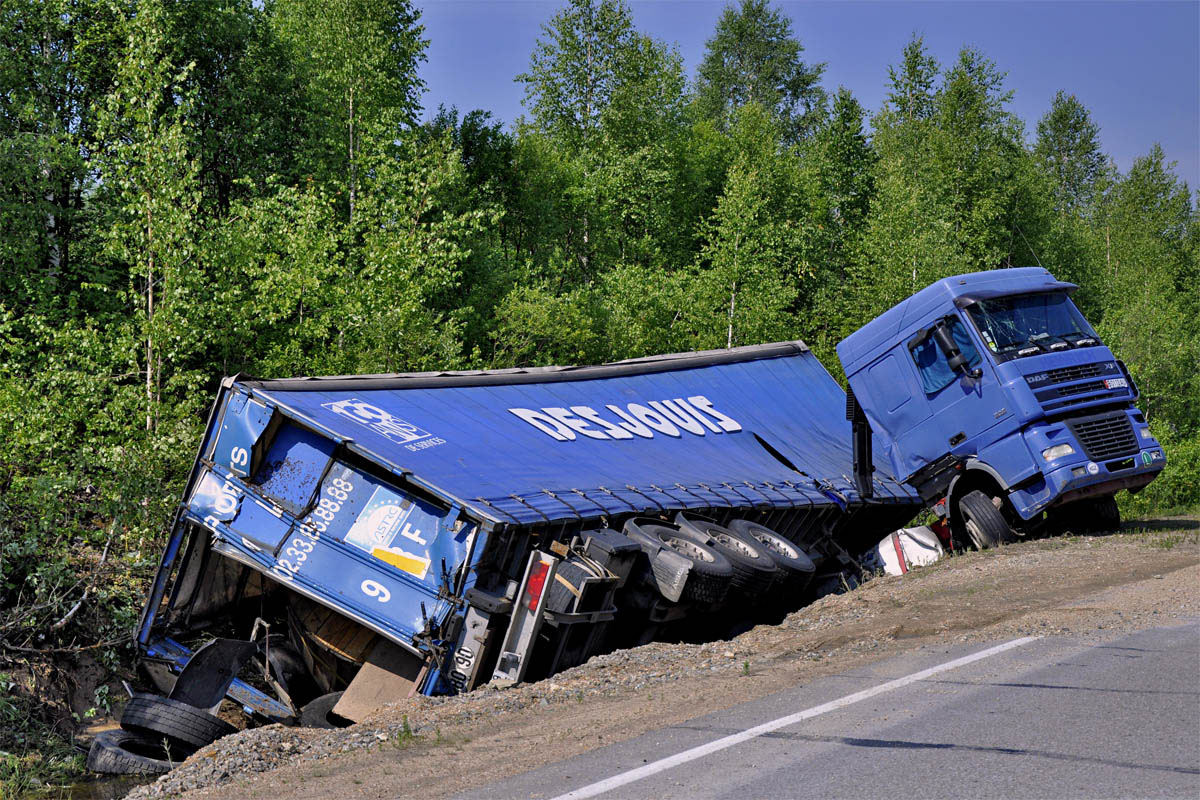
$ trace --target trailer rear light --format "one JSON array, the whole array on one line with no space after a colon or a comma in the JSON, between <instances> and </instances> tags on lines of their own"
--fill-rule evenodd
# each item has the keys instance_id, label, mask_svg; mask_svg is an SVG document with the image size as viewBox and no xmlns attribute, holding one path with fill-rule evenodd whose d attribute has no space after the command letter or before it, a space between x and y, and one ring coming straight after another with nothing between
<instances>
[{"instance_id":1,"label":"trailer rear light","mask_svg":"<svg viewBox=\"0 0 1200 800\"><path fill-rule=\"evenodd\" d=\"M549 563L545 561L539 561L532 569L527 582L525 591L528 607L532 612L537 610L542 592L549 570Z\"/></svg>"}]
</instances>

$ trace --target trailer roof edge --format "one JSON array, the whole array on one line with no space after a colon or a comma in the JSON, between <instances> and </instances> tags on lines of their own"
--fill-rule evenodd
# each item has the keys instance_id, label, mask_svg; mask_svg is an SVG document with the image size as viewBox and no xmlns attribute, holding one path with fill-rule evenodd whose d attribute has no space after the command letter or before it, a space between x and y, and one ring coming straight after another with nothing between
<instances>
[{"instance_id":1,"label":"trailer roof edge","mask_svg":"<svg viewBox=\"0 0 1200 800\"><path fill-rule=\"evenodd\" d=\"M433 372L288 378L262 380L246 377L237 379L238 384L265 391L318 391L364 389L413 389L449 386L481 386L563 382L648 374L793 355L808 352L810 348L801 340L790 341L714 350L651 356L591 366L557 366L449 372Z\"/></svg>"}]
</instances>

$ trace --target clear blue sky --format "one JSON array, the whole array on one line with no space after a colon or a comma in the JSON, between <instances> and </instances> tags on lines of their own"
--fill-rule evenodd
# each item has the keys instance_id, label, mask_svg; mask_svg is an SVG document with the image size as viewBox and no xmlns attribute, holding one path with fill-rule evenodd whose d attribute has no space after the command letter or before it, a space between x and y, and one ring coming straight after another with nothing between
<instances>
[{"instance_id":1,"label":"clear blue sky","mask_svg":"<svg viewBox=\"0 0 1200 800\"><path fill-rule=\"evenodd\" d=\"M901 50L914 32L922 34L929 49L944 65L953 61L962 45L977 46L1007 74L1007 87L1016 93L1011 107L1025 122L1029 139L1058 88L1077 95L1100 127L1102 146L1124 172L1157 141L1193 192L1200 187L1200 0L1165 2L854 2L776 2L792 20L794 31L805 48L804 61L828 63L823 83L827 90L846 85L871 113L879 107L886 90L886 68L899 60ZM423 101L428 115L441 103L466 111L482 107L508 125L522 113L523 87L512 79L525 70L542 26L563 4L538 0L416 0L430 44L421 74L429 86ZM631 4L637 29L677 48L692 78L725 3L721 0L635 0Z\"/></svg>"}]
</instances>

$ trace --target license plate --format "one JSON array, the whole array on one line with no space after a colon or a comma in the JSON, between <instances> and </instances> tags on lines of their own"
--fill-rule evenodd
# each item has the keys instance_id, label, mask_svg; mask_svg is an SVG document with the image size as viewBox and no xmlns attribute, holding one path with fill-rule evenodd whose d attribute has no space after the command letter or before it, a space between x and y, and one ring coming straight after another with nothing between
<instances>
[{"instance_id":1,"label":"license plate","mask_svg":"<svg viewBox=\"0 0 1200 800\"><path fill-rule=\"evenodd\" d=\"M1128 383L1126 379L1122 377L1123 378L1116 378L1106 379L1104 383L1107 389L1128 388Z\"/></svg>"}]
</instances>

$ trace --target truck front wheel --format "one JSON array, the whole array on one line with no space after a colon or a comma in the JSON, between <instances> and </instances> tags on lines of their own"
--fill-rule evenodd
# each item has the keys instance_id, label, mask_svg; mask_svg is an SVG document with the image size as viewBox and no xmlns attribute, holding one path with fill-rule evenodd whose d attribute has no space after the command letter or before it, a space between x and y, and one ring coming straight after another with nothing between
<instances>
[{"instance_id":1,"label":"truck front wheel","mask_svg":"<svg viewBox=\"0 0 1200 800\"><path fill-rule=\"evenodd\" d=\"M992 498L981 491L975 490L964 495L958 502L958 509L962 525L970 541L977 549L982 550L1015 540L1015 536L1011 528Z\"/></svg>"},{"instance_id":2,"label":"truck front wheel","mask_svg":"<svg viewBox=\"0 0 1200 800\"><path fill-rule=\"evenodd\" d=\"M1114 496L1110 495L1087 500L1080 501L1064 508L1074 508L1074 514L1065 521L1067 527L1079 533L1102 533L1118 531L1121 525L1121 519L1118 505Z\"/></svg>"}]
</instances>

